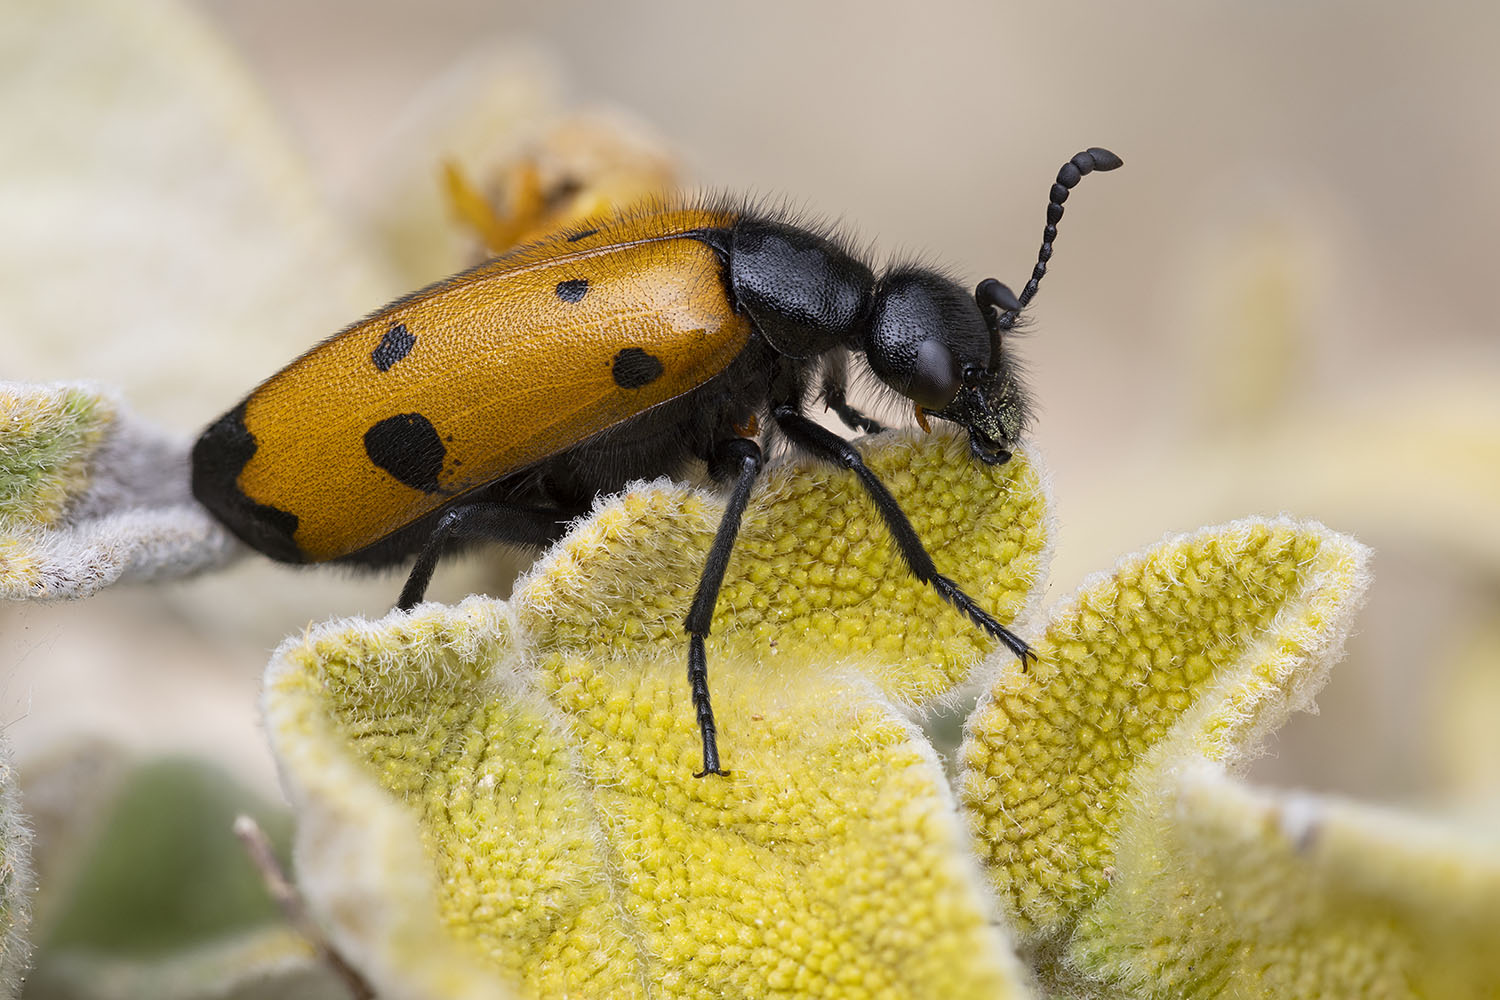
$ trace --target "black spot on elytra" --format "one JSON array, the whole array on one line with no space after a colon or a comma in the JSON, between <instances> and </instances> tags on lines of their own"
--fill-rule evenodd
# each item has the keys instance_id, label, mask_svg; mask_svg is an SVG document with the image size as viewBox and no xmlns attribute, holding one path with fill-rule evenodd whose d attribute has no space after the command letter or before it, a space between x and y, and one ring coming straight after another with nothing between
<instances>
[{"instance_id":1,"label":"black spot on elytra","mask_svg":"<svg viewBox=\"0 0 1500 1000\"><path fill-rule=\"evenodd\" d=\"M629 389L639 388L649 384L661 376L664 370L661 360L641 349L632 347L623 349L616 354L612 363L612 376L618 386Z\"/></svg>"},{"instance_id":2,"label":"black spot on elytra","mask_svg":"<svg viewBox=\"0 0 1500 1000\"><path fill-rule=\"evenodd\" d=\"M580 278L568 280L558 283L555 289L557 297L563 301L573 303L580 301L588 291L588 280Z\"/></svg>"},{"instance_id":3,"label":"black spot on elytra","mask_svg":"<svg viewBox=\"0 0 1500 1000\"><path fill-rule=\"evenodd\" d=\"M371 355L371 359L379 371L385 372L409 353L415 343L416 337L408 331L404 324L396 323L389 328Z\"/></svg>"},{"instance_id":4,"label":"black spot on elytra","mask_svg":"<svg viewBox=\"0 0 1500 1000\"><path fill-rule=\"evenodd\" d=\"M274 506L257 502L246 495L238 484L239 474L257 450L257 441L245 425L246 403L241 403L205 430L193 447L191 481L193 495L238 537L257 550L277 560L296 563L307 561L294 539L299 522L297 516Z\"/></svg>"},{"instance_id":5,"label":"black spot on elytra","mask_svg":"<svg viewBox=\"0 0 1500 1000\"><path fill-rule=\"evenodd\" d=\"M588 229L571 235L566 238L566 242L570 243L579 241L595 234L600 230L596 229Z\"/></svg>"},{"instance_id":6,"label":"black spot on elytra","mask_svg":"<svg viewBox=\"0 0 1500 1000\"><path fill-rule=\"evenodd\" d=\"M430 421L420 413L409 413L389 417L373 425L364 435L365 450L372 462L401 482L413 488L432 493L442 492L438 477L443 468L446 450L442 440Z\"/></svg>"}]
</instances>

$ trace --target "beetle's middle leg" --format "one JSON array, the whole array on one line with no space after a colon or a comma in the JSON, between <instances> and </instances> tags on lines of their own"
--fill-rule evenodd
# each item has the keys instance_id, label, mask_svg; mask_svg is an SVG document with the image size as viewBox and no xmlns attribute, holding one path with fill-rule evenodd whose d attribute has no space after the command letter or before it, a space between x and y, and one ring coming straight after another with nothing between
<instances>
[{"instance_id":1,"label":"beetle's middle leg","mask_svg":"<svg viewBox=\"0 0 1500 1000\"><path fill-rule=\"evenodd\" d=\"M421 549L396 604L398 610L409 610L422 601L444 547L451 539L487 539L532 547L546 547L562 535L568 516L557 510L528 507L495 501L476 501L451 508L442 514Z\"/></svg>"},{"instance_id":2,"label":"beetle's middle leg","mask_svg":"<svg viewBox=\"0 0 1500 1000\"><path fill-rule=\"evenodd\" d=\"M755 442L746 438L735 438L720 445L716 463L734 470L737 476L733 491L710 548L694 599L685 621L685 629L690 637L688 677L702 739L703 769L694 776L703 777L709 774L727 776L729 772L721 769L718 754L716 725L708 691L705 641L727 566L754 482L763 465L762 451Z\"/></svg>"}]
</instances>

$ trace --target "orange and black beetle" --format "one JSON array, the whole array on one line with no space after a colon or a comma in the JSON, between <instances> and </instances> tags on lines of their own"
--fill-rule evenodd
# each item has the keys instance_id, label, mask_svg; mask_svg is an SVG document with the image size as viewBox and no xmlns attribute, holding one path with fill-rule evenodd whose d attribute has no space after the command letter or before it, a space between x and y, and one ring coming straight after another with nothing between
<instances>
[{"instance_id":1,"label":"orange and black beetle","mask_svg":"<svg viewBox=\"0 0 1500 1000\"><path fill-rule=\"evenodd\" d=\"M971 293L930 269L899 266L879 276L837 240L764 213L715 207L669 208L608 221L532 244L398 300L305 353L205 430L193 449L192 483L195 496L247 544L280 561L388 565L417 556L397 607L410 608L421 600L438 558L477 538L539 547L551 543L599 496L634 480L675 473L696 458L733 489L685 623L690 640L688 673L703 742L703 772L721 774L703 647L726 565L763 455L753 432L764 416L795 449L853 470L868 491L912 572L1025 661L1030 649L937 570L904 513L850 444L803 414L812 391L851 428L872 433L881 427L846 402L846 364L861 356L881 382L916 404L918 419L943 418L967 429L974 458L1003 464L1027 420L1027 399L1005 339L1043 278L1067 195L1085 173L1119 167L1116 155L1094 147L1066 162L1051 190L1039 260L1019 297L991 278Z\"/></svg>"}]
</instances>

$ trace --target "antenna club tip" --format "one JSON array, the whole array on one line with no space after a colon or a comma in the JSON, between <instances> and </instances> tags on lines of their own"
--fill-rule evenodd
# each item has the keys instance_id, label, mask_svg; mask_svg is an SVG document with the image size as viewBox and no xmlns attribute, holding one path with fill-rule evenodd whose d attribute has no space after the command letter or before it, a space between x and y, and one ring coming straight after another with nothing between
<instances>
[{"instance_id":1,"label":"antenna club tip","mask_svg":"<svg viewBox=\"0 0 1500 1000\"><path fill-rule=\"evenodd\" d=\"M1123 165L1123 159L1110 150L1100 147L1091 147L1079 156L1088 158L1091 163L1092 169L1100 171L1106 171L1113 170Z\"/></svg>"}]
</instances>

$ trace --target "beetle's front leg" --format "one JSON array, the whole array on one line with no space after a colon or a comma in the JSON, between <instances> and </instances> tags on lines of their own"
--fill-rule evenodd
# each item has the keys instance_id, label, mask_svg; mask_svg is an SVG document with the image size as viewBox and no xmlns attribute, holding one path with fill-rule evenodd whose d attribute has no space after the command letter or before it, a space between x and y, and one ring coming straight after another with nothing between
<instances>
[{"instance_id":1,"label":"beetle's front leg","mask_svg":"<svg viewBox=\"0 0 1500 1000\"><path fill-rule=\"evenodd\" d=\"M861 412L847 401L848 378L847 373L847 355L840 351L830 353L824 364L820 394L827 408L833 411L845 425L854 430L867 434L875 434L886 430L884 426Z\"/></svg>"},{"instance_id":2,"label":"beetle's front leg","mask_svg":"<svg viewBox=\"0 0 1500 1000\"><path fill-rule=\"evenodd\" d=\"M949 578L937 572L935 565L905 513L886 487L865 464L853 445L805 417L793 405L778 405L773 408L774 419L789 441L810 454L853 471L875 504L909 570L921 581L930 585L948 602L968 617L983 630L998 640L1020 659L1023 671L1035 655L1024 641L995 620Z\"/></svg>"},{"instance_id":3,"label":"beetle's front leg","mask_svg":"<svg viewBox=\"0 0 1500 1000\"><path fill-rule=\"evenodd\" d=\"M717 743L717 730L708 688L705 641L727 566L754 482L763 465L762 451L754 441L744 438L735 438L719 446L715 464L722 463L736 472L736 482L707 557L695 597L685 621L685 629L690 637L688 677L702 740L703 769L694 776L701 777L709 774L728 775L720 766Z\"/></svg>"}]
</instances>

